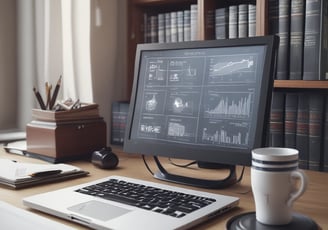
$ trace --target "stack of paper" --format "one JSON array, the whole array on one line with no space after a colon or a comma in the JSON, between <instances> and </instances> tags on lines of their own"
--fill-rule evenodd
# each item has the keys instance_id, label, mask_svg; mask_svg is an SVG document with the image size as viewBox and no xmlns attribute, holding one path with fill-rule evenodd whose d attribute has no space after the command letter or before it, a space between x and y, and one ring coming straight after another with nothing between
<instances>
[{"instance_id":1,"label":"stack of paper","mask_svg":"<svg viewBox=\"0 0 328 230\"><path fill-rule=\"evenodd\" d=\"M51 182L83 176L87 175L89 172L84 171L77 167L67 164L44 164L22 163L18 162L7 159L0 159L0 183L15 188L21 188L43 183Z\"/></svg>"},{"instance_id":2,"label":"stack of paper","mask_svg":"<svg viewBox=\"0 0 328 230\"><path fill-rule=\"evenodd\" d=\"M83 104L80 108L63 111L44 110L38 109L33 109L32 111L32 115L35 120L53 122L61 122L79 120L99 119L99 109L98 104Z\"/></svg>"}]
</instances>

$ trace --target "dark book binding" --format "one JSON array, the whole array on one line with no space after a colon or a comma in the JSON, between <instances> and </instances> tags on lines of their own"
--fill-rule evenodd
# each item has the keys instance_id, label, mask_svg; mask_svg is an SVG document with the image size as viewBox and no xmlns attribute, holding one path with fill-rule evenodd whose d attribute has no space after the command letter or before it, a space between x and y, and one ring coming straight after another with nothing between
<instances>
[{"instance_id":1,"label":"dark book binding","mask_svg":"<svg viewBox=\"0 0 328 230\"><path fill-rule=\"evenodd\" d=\"M150 16L150 42L153 43L157 43L158 41L158 17L157 15L154 15Z\"/></svg>"},{"instance_id":2,"label":"dark book binding","mask_svg":"<svg viewBox=\"0 0 328 230\"><path fill-rule=\"evenodd\" d=\"M280 80L284 80L288 79L289 71L289 48L290 26L290 0L282 0L278 1L274 0L269 0L269 33L274 35L274 34L280 37L280 41L278 49L277 69L276 78Z\"/></svg>"},{"instance_id":3,"label":"dark book binding","mask_svg":"<svg viewBox=\"0 0 328 230\"><path fill-rule=\"evenodd\" d=\"M308 169L309 161L309 107L309 102L308 95L306 94L300 94L298 100L297 118L296 129L296 147L299 151L299 167L303 169Z\"/></svg>"},{"instance_id":4,"label":"dark book binding","mask_svg":"<svg viewBox=\"0 0 328 230\"><path fill-rule=\"evenodd\" d=\"M324 115L323 134L323 156L322 154L323 160L322 171L328 172L328 97L326 94L325 99Z\"/></svg>"},{"instance_id":5,"label":"dark book binding","mask_svg":"<svg viewBox=\"0 0 328 230\"><path fill-rule=\"evenodd\" d=\"M305 13L304 55L304 59L303 80L328 80L328 66L327 64L328 58L328 1L327 0L307 0L305 7L306 8Z\"/></svg>"},{"instance_id":6,"label":"dark book binding","mask_svg":"<svg viewBox=\"0 0 328 230\"><path fill-rule=\"evenodd\" d=\"M290 56L289 63L290 61L289 70L289 80L302 80L303 62L303 54L304 32L304 0L291 0L291 11L290 34Z\"/></svg>"},{"instance_id":7,"label":"dark book binding","mask_svg":"<svg viewBox=\"0 0 328 230\"><path fill-rule=\"evenodd\" d=\"M284 111L285 95L282 93L274 92L272 96L271 111L270 111L269 132L269 146L276 147L283 147L284 145Z\"/></svg>"},{"instance_id":8,"label":"dark book binding","mask_svg":"<svg viewBox=\"0 0 328 230\"><path fill-rule=\"evenodd\" d=\"M321 149L322 143L323 125L324 99L323 95L319 94L311 94L309 97L309 169L319 171L320 169L321 158L322 148Z\"/></svg>"},{"instance_id":9,"label":"dark book binding","mask_svg":"<svg viewBox=\"0 0 328 230\"><path fill-rule=\"evenodd\" d=\"M123 145L124 142L125 130L127 119L129 107L129 103L124 101L120 101L116 102L112 102L112 113L111 132L111 144L122 145Z\"/></svg>"},{"instance_id":10,"label":"dark book binding","mask_svg":"<svg viewBox=\"0 0 328 230\"><path fill-rule=\"evenodd\" d=\"M290 148L296 148L296 122L297 114L298 98L298 94L294 93L286 93L285 104L285 113L284 132L285 132L284 137L284 146Z\"/></svg>"}]
</instances>

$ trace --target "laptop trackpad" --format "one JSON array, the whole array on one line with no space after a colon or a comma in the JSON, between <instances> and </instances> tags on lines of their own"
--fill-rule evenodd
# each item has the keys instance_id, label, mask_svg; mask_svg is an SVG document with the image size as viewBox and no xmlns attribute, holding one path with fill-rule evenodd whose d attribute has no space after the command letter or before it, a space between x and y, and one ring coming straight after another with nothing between
<instances>
[{"instance_id":1,"label":"laptop trackpad","mask_svg":"<svg viewBox=\"0 0 328 230\"><path fill-rule=\"evenodd\" d=\"M97 201L90 201L88 202L82 203L68 208L68 210L73 211L80 214L103 221L107 221L114 218L124 214L130 212L131 210L126 209L112 205Z\"/></svg>"}]
</instances>

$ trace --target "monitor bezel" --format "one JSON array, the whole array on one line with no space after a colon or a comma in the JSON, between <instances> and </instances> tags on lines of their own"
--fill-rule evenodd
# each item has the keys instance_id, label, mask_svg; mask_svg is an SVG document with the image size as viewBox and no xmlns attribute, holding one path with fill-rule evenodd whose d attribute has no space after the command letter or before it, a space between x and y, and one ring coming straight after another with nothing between
<instances>
[{"instance_id":1,"label":"monitor bezel","mask_svg":"<svg viewBox=\"0 0 328 230\"><path fill-rule=\"evenodd\" d=\"M174 43L154 43L138 44L136 52L133 85L126 127L123 151L127 153L134 153L146 155L167 157L172 158L219 163L231 165L251 165L251 149L247 150L232 149L222 147L196 149L194 145L183 144L183 145L173 143L171 144L165 144L150 140L134 140L130 139L132 125L136 103L138 82L142 52L147 51L151 51L185 49L220 47L251 46L261 45L266 47L263 70L263 77L261 81L259 107L263 109L258 112L257 126L255 130L255 138L254 145L250 148L256 148L265 146L270 112L273 83L275 73L276 53L276 49L279 39L275 36L257 36L259 37L219 40L209 40Z\"/></svg>"}]
</instances>

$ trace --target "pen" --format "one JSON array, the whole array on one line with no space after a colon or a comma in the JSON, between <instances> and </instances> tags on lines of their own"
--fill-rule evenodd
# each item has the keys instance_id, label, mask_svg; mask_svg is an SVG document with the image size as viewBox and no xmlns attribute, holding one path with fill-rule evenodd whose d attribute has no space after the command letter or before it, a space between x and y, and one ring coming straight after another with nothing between
<instances>
[{"instance_id":1,"label":"pen","mask_svg":"<svg viewBox=\"0 0 328 230\"><path fill-rule=\"evenodd\" d=\"M51 109L50 108L51 95L52 85L47 82L45 84L46 90L47 100L46 104L46 108L47 108Z\"/></svg>"},{"instance_id":2,"label":"pen","mask_svg":"<svg viewBox=\"0 0 328 230\"><path fill-rule=\"evenodd\" d=\"M56 101L58 93L61 83L62 76L60 76L58 80L51 99L50 101L49 108L51 111Z\"/></svg>"},{"instance_id":3,"label":"pen","mask_svg":"<svg viewBox=\"0 0 328 230\"><path fill-rule=\"evenodd\" d=\"M41 109L44 110L46 109L46 107L40 94L36 89L34 86L33 90L35 95L37 99Z\"/></svg>"},{"instance_id":4,"label":"pen","mask_svg":"<svg viewBox=\"0 0 328 230\"><path fill-rule=\"evenodd\" d=\"M31 174L29 174L29 176L34 177L41 177L55 175L59 174L63 171L61 170L49 170L45 171L35 172Z\"/></svg>"}]
</instances>

